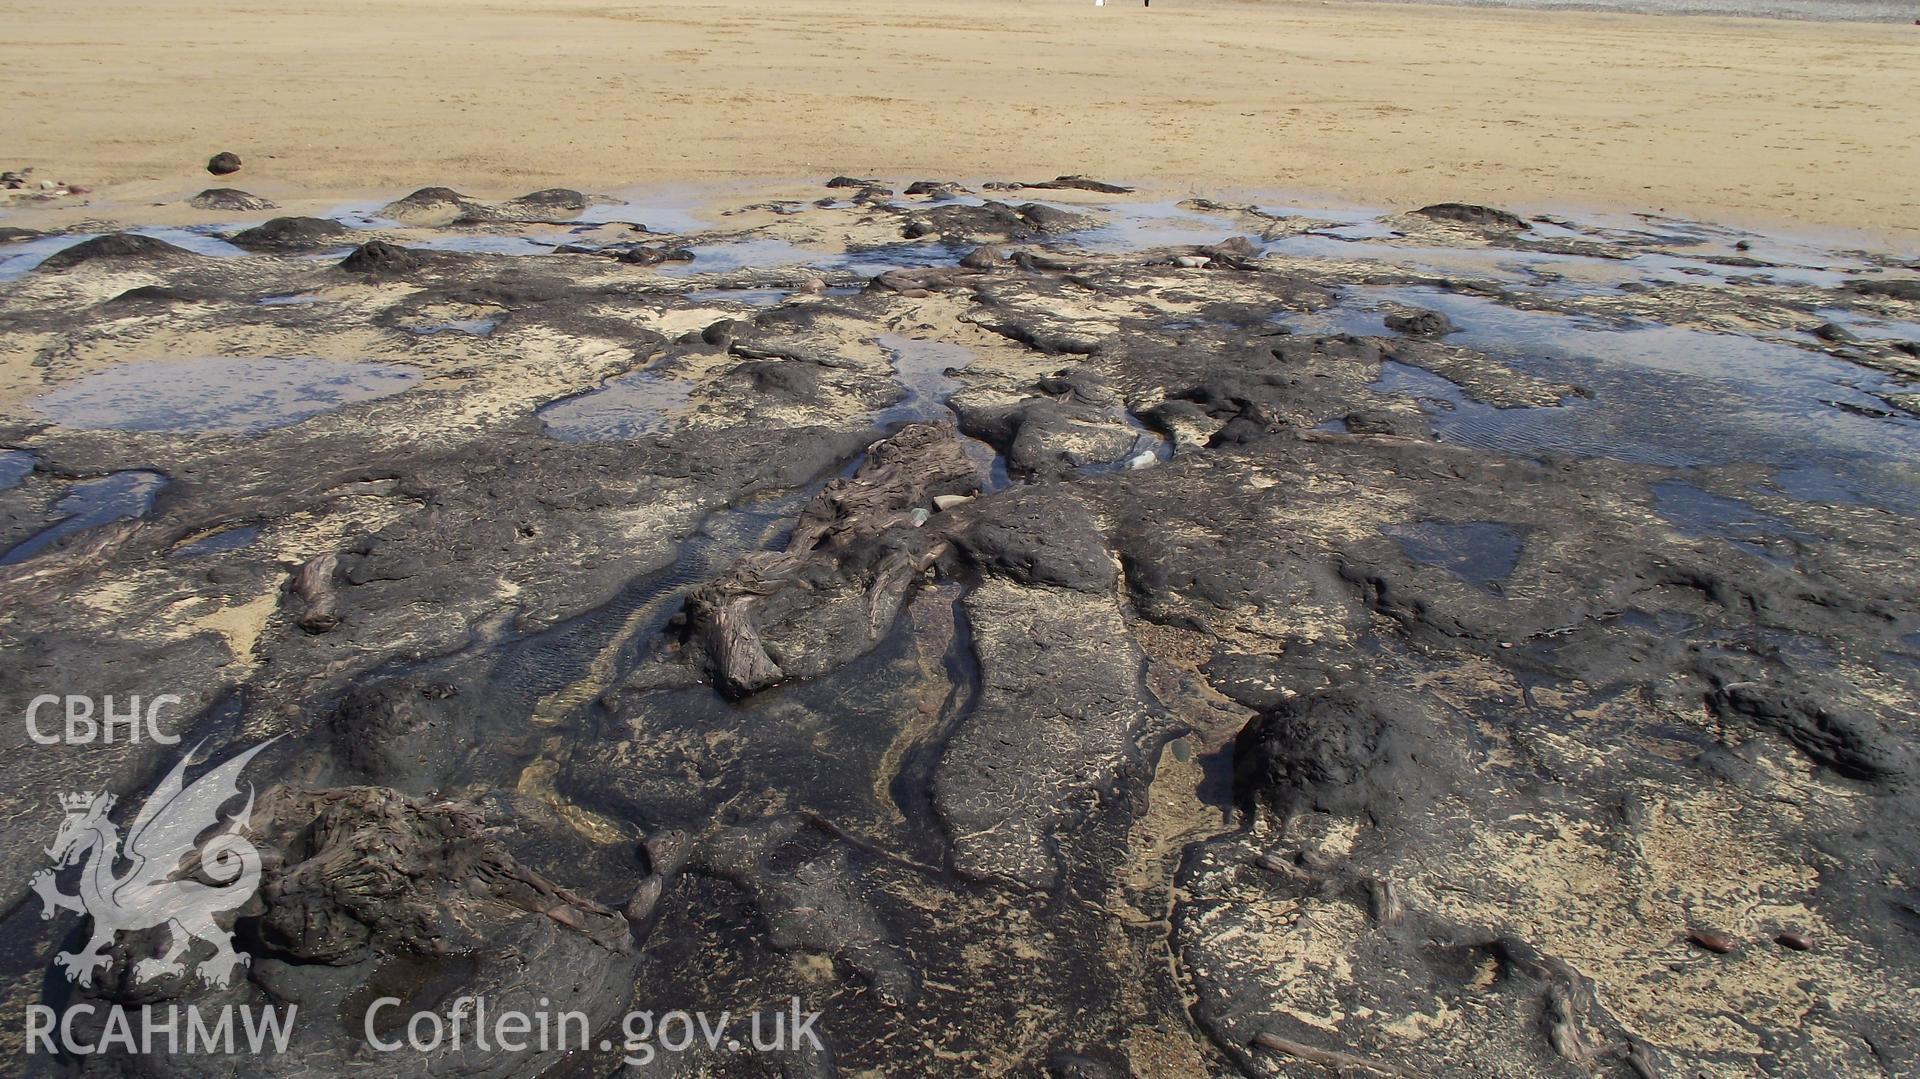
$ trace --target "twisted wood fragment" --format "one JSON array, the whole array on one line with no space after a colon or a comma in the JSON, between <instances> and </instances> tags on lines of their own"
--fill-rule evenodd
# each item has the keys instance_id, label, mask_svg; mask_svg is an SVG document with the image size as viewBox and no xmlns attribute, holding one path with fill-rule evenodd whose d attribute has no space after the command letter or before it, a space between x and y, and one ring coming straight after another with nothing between
<instances>
[{"instance_id":1,"label":"twisted wood fragment","mask_svg":"<svg viewBox=\"0 0 1920 1079\"><path fill-rule=\"evenodd\" d=\"M823 604L824 583L837 578L864 592L865 630L874 641L887 630L911 586L946 548L941 537L917 530L913 510L926 508L935 494L978 488L978 470L950 425L914 424L868 448L866 458L852 477L833 480L802 508L785 549L746 554L721 576L695 590L686 603L688 639L704 658L717 685L730 696L744 696L782 681L787 675L771 654L758 619L772 598L785 595L797 607Z\"/></svg>"}]
</instances>

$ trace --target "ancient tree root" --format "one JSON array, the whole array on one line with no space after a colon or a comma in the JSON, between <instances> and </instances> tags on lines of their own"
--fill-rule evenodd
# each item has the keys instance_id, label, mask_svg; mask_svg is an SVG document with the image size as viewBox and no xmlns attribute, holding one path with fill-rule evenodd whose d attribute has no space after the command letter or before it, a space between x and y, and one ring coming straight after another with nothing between
<instances>
[{"instance_id":1,"label":"ancient tree root","mask_svg":"<svg viewBox=\"0 0 1920 1079\"><path fill-rule=\"evenodd\" d=\"M1265 1031L1255 1033L1252 1042L1256 1047L1289 1055L1334 1069L1349 1068L1365 1069L1380 1074L1412 1079L1413 1073L1395 1065L1374 1061L1339 1051L1323 1049L1285 1038Z\"/></svg>"},{"instance_id":2,"label":"ancient tree root","mask_svg":"<svg viewBox=\"0 0 1920 1079\"><path fill-rule=\"evenodd\" d=\"M786 679L788 673L774 655L784 650L770 647L760 616L776 599L788 622L827 624L832 580L864 594L864 637L841 661L877 641L891 624L912 585L945 549L944 539L918 528L927 518L913 516L937 496L978 490L979 473L950 425L913 425L869 447L865 460L852 477L833 480L802 508L785 550L752 553L739 559L726 573L693 591L685 606L688 637L716 683L727 695L743 697Z\"/></svg>"}]
</instances>

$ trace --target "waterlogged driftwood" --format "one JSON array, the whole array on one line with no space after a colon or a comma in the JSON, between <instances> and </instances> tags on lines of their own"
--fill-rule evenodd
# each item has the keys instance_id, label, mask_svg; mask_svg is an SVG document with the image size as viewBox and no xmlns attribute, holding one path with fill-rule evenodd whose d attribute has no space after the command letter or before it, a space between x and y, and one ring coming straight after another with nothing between
<instances>
[{"instance_id":1,"label":"waterlogged driftwood","mask_svg":"<svg viewBox=\"0 0 1920 1079\"><path fill-rule=\"evenodd\" d=\"M769 656L752 616L755 594L731 596L719 602L726 593L717 590L711 599L704 589L689 601L689 610L703 637L703 642L717 665L715 673L725 687L740 695L779 682L783 673ZM728 583L732 588L746 587L744 577L737 577Z\"/></svg>"},{"instance_id":2,"label":"waterlogged driftwood","mask_svg":"<svg viewBox=\"0 0 1920 1079\"><path fill-rule=\"evenodd\" d=\"M801 510L785 549L750 554L738 560L726 573L696 590L687 600L685 626L690 655L705 665L715 684L731 696L745 696L793 676L817 673L866 651L886 633L912 584L946 548L937 529L921 529L924 511L936 496L977 491L980 477L953 428L945 425L913 425L869 448L864 462L851 478L833 480Z\"/></svg>"},{"instance_id":3,"label":"waterlogged driftwood","mask_svg":"<svg viewBox=\"0 0 1920 1079\"><path fill-rule=\"evenodd\" d=\"M294 574L293 589L306 605L306 611L296 624L310 634L321 634L336 628L342 622L337 610L337 594L333 581L338 563L338 553L331 552L309 558Z\"/></svg>"}]
</instances>

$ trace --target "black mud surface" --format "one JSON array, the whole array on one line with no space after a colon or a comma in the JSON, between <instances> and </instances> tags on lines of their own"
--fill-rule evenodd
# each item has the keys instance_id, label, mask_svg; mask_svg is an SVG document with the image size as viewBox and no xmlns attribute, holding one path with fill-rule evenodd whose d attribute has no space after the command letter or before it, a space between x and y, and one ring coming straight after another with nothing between
<instances>
[{"instance_id":1,"label":"black mud surface","mask_svg":"<svg viewBox=\"0 0 1920 1079\"><path fill-rule=\"evenodd\" d=\"M0 1026L19 1031L29 1005L299 1004L292 1051L276 1057L28 1059L9 1036L5 1071L148 1075L1908 1075L1920 1068L1920 770L1913 703L1920 688L1920 419L1911 414L1920 305L1910 264L1657 219L1582 225L1451 204L1368 222L1213 203L1130 204L1100 182L1067 176L1020 193L840 178L808 200L756 204L704 232L564 189L497 203L430 187L359 218L278 218L237 190L198 198L256 216L211 233L38 238L0 288L1 884ZM228 918L247 963L221 988L180 972L134 977L163 934L123 933L87 987L50 961L86 938L79 914L44 920L32 884L71 791L112 791L123 829L189 745L221 761L276 737L248 767L261 888ZM609 1051L373 1053L360 1019L377 996L440 1013L477 994L495 1006L583 1011ZM619 1019L627 1011L783 1009L819 1011L820 1049L765 1055L703 1050L624 1064ZM182 744L39 745L21 719L40 693L181 698L162 721Z\"/></svg>"}]
</instances>

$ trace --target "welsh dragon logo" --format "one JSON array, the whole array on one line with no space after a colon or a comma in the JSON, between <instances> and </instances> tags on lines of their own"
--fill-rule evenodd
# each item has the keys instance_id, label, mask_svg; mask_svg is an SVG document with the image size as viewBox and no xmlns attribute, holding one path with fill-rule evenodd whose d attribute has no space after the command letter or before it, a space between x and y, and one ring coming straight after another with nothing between
<instances>
[{"instance_id":1,"label":"welsh dragon logo","mask_svg":"<svg viewBox=\"0 0 1920 1079\"><path fill-rule=\"evenodd\" d=\"M256 848L242 833L252 811L253 791L249 783L246 804L238 813L222 821L220 808L239 795L238 774L271 739L209 770L189 786L183 780L185 768L200 746L182 758L142 805L124 840L108 816L116 801L110 793L84 792L60 797L66 816L47 852L56 868L38 871L31 885L43 900L43 920L64 909L91 917L91 940L78 952L61 952L54 962L83 987L111 961L104 951L119 932L168 926L168 945L163 955L135 963L133 974L138 983L187 971L182 959L196 939L212 946L215 954L197 964L197 975L210 986L227 987L236 968L249 963L249 957L232 949L232 934L215 925L214 916L242 905L259 886L261 864ZM54 871L82 862L77 895L60 892ZM197 870L215 885L187 878ZM199 844L200 835L222 824L221 829Z\"/></svg>"}]
</instances>

